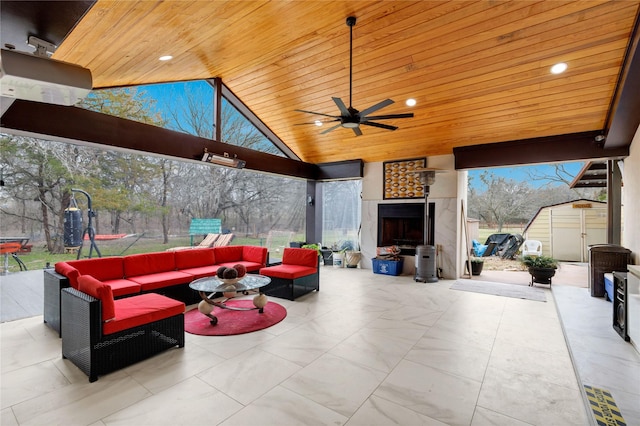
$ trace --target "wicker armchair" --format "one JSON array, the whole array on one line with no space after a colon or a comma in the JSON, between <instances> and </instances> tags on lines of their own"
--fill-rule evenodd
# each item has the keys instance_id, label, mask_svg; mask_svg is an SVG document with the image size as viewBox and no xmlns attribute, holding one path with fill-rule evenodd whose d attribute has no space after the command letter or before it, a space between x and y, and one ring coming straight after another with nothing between
<instances>
[{"instance_id":1,"label":"wicker armchair","mask_svg":"<svg viewBox=\"0 0 640 426\"><path fill-rule=\"evenodd\" d=\"M174 346L184 347L184 314L180 313L107 334L103 330L104 320L101 300L73 288L63 288L62 293L62 328L65 332L62 336L62 356L72 362L88 376L90 382L96 381L100 375L117 370L152 356ZM159 298L165 299L165 308L172 303L182 303L156 294L147 294L115 301L115 315L117 320L119 302L132 301L137 298L143 307ZM177 307L173 306L171 310L175 312Z\"/></svg>"},{"instance_id":2,"label":"wicker armchair","mask_svg":"<svg viewBox=\"0 0 640 426\"><path fill-rule=\"evenodd\" d=\"M267 276L271 278L271 283L260 290L267 295L292 300L311 292L320 290L319 283L319 258L318 251L314 249L300 248L285 248L283 252L283 258L281 264L273 266L265 267L260 269L260 274Z\"/></svg>"}]
</instances>

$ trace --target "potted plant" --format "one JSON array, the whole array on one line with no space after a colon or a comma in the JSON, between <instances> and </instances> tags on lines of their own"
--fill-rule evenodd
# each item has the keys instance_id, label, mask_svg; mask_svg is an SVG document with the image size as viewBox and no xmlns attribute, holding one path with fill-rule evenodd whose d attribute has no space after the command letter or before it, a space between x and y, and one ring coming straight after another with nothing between
<instances>
[{"instance_id":1,"label":"potted plant","mask_svg":"<svg viewBox=\"0 0 640 426\"><path fill-rule=\"evenodd\" d=\"M343 249L345 249L345 259L347 268L357 268L362 256L359 243L360 237L361 226L359 226L358 231L357 240L355 243L352 241L348 241L343 245Z\"/></svg>"},{"instance_id":2,"label":"potted plant","mask_svg":"<svg viewBox=\"0 0 640 426\"><path fill-rule=\"evenodd\" d=\"M481 274L483 268L484 262L483 258L481 257L477 257L473 256L475 257L471 257L470 261L471 265L471 271L472 275L477 276Z\"/></svg>"},{"instance_id":3,"label":"potted plant","mask_svg":"<svg viewBox=\"0 0 640 426\"><path fill-rule=\"evenodd\" d=\"M555 273L558 266L557 260L548 256L540 255L542 256L524 256L522 262L525 267L527 267L528 271L532 277L531 286L535 283L546 284L551 285L551 280Z\"/></svg>"}]
</instances>

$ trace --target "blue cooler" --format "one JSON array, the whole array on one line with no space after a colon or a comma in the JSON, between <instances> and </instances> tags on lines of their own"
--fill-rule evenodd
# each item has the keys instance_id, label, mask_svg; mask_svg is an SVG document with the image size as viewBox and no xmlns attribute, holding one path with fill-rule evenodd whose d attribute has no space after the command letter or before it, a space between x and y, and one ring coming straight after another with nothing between
<instances>
[{"instance_id":1,"label":"blue cooler","mask_svg":"<svg viewBox=\"0 0 640 426\"><path fill-rule=\"evenodd\" d=\"M614 289L613 284L614 279L613 278L613 273L604 273L605 300L612 301L613 301L614 294L613 296Z\"/></svg>"}]
</instances>

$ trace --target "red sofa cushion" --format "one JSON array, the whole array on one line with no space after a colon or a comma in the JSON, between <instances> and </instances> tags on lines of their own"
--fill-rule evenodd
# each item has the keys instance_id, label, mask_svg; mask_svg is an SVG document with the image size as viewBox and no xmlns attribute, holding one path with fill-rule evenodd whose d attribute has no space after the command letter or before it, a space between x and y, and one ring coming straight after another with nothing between
<instances>
[{"instance_id":1,"label":"red sofa cushion","mask_svg":"<svg viewBox=\"0 0 640 426\"><path fill-rule=\"evenodd\" d=\"M123 258L118 256L114 257L104 257L71 261L67 262L70 265L78 270L81 275L90 275L100 281L119 279L124 278L123 262Z\"/></svg>"},{"instance_id":2,"label":"red sofa cushion","mask_svg":"<svg viewBox=\"0 0 640 426\"><path fill-rule=\"evenodd\" d=\"M66 262L57 262L54 267L55 272L64 276L68 278L70 284L73 288L78 289L78 278L80 274L78 270Z\"/></svg>"},{"instance_id":3,"label":"red sofa cushion","mask_svg":"<svg viewBox=\"0 0 640 426\"><path fill-rule=\"evenodd\" d=\"M317 250L312 249L300 248L285 248L283 253L282 264L285 265L298 265L311 267L316 268L318 265L318 260L319 256Z\"/></svg>"},{"instance_id":4,"label":"red sofa cushion","mask_svg":"<svg viewBox=\"0 0 640 426\"><path fill-rule=\"evenodd\" d=\"M142 254L135 254L124 257L124 277L128 278L170 271L175 271L175 251L169 251L167 252L162 252Z\"/></svg>"},{"instance_id":5,"label":"red sofa cushion","mask_svg":"<svg viewBox=\"0 0 640 426\"><path fill-rule=\"evenodd\" d=\"M111 287L114 298L140 293L141 289L140 284L134 282L126 279L118 279L114 280L106 280L101 282L108 285Z\"/></svg>"},{"instance_id":6,"label":"red sofa cushion","mask_svg":"<svg viewBox=\"0 0 640 426\"><path fill-rule=\"evenodd\" d=\"M259 264L263 266L266 266L268 251L267 247L253 246L243 246L242 255L242 260L248 262Z\"/></svg>"},{"instance_id":7,"label":"red sofa cushion","mask_svg":"<svg viewBox=\"0 0 640 426\"><path fill-rule=\"evenodd\" d=\"M214 265L216 262L213 248L197 248L199 249L183 250L178 250L174 252L176 269L181 270L191 268Z\"/></svg>"},{"instance_id":8,"label":"red sofa cushion","mask_svg":"<svg viewBox=\"0 0 640 426\"><path fill-rule=\"evenodd\" d=\"M116 315L116 319L103 325L103 334L110 334L156 321L184 313L185 309L185 303L154 293L150 293L127 298L119 299L114 302Z\"/></svg>"},{"instance_id":9,"label":"red sofa cushion","mask_svg":"<svg viewBox=\"0 0 640 426\"><path fill-rule=\"evenodd\" d=\"M317 273L317 268L299 265L288 265L282 264L274 266L262 268L260 270L260 274L263 275L276 278L289 279L294 279L310 275Z\"/></svg>"},{"instance_id":10,"label":"red sofa cushion","mask_svg":"<svg viewBox=\"0 0 640 426\"><path fill-rule=\"evenodd\" d=\"M102 317L102 322L110 321L115 318L115 309L113 296L111 287L94 278L92 275L82 275L78 277L78 290L100 300L101 301Z\"/></svg>"},{"instance_id":11,"label":"red sofa cushion","mask_svg":"<svg viewBox=\"0 0 640 426\"><path fill-rule=\"evenodd\" d=\"M244 265L247 271L250 272L255 272L259 271L259 269L265 266L265 264L240 260L241 261L236 261L219 264L219 266L233 267L238 264L240 264Z\"/></svg>"},{"instance_id":12,"label":"red sofa cushion","mask_svg":"<svg viewBox=\"0 0 640 426\"><path fill-rule=\"evenodd\" d=\"M178 271L186 274L192 275L192 280L200 278L215 276L220 265L212 265L210 266L205 266L183 269Z\"/></svg>"},{"instance_id":13,"label":"red sofa cushion","mask_svg":"<svg viewBox=\"0 0 640 426\"><path fill-rule=\"evenodd\" d=\"M243 246L224 246L222 247L216 247L214 248L216 263L221 264L231 262L239 261L243 259Z\"/></svg>"},{"instance_id":14,"label":"red sofa cushion","mask_svg":"<svg viewBox=\"0 0 640 426\"><path fill-rule=\"evenodd\" d=\"M178 284L186 284L190 282L194 279L193 275L179 271L166 271L168 272L151 273L151 274L129 277L128 279L141 285L141 290L144 292Z\"/></svg>"}]
</instances>

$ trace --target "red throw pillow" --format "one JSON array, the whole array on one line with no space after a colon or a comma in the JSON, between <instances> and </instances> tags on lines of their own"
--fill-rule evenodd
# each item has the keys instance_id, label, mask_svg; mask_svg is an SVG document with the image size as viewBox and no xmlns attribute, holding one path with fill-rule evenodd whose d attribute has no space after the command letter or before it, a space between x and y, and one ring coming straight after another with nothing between
<instances>
[{"instance_id":1,"label":"red throw pillow","mask_svg":"<svg viewBox=\"0 0 640 426\"><path fill-rule=\"evenodd\" d=\"M69 279L69 283L73 288L78 289L78 282L77 280L80 274L78 270L72 266L65 262L59 262L55 264L54 270L59 274L63 275Z\"/></svg>"},{"instance_id":2,"label":"red throw pillow","mask_svg":"<svg viewBox=\"0 0 640 426\"><path fill-rule=\"evenodd\" d=\"M115 309L113 296L111 287L94 278L92 275L82 275L78 277L78 290L91 296L101 300L102 308L102 320L105 322L115 319Z\"/></svg>"}]
</instances>

